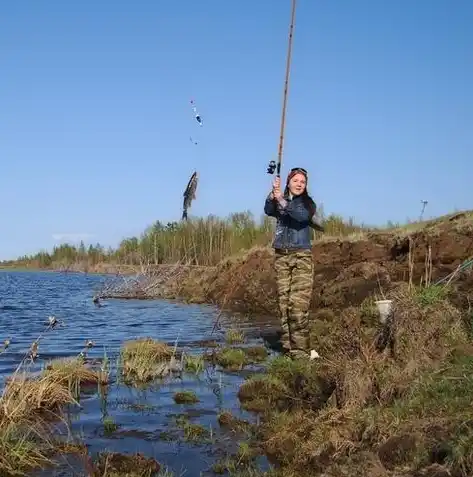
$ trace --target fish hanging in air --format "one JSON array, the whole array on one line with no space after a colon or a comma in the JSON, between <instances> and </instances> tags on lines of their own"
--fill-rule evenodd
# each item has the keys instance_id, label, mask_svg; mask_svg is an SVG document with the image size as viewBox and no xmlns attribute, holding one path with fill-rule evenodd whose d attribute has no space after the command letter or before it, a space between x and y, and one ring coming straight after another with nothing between
<instances>
[{"instance_id":1,"label":"fish hanging in air","mask_svg":"<svg viewBox=\"0 0 473 477\"><path fill-rule=\"evenodd\" d=\"M183 204L183 209L182 220L188 220L188 210L191 206L192 201L196 199L196 193L198 182L198 175L196 170L192 175L187 185L183 195L184 199Z\"/></svg>"}]
</instances>

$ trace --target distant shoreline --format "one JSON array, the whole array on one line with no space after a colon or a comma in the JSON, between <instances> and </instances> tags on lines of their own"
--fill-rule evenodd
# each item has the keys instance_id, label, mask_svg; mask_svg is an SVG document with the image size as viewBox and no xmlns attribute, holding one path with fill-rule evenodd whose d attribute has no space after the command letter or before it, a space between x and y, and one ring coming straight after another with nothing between
<instances>
[{"instance_id":1,"label":"distant shoreline","mask_svg":"<svg viewBox=\"0 0 473 477\"><path fill-rule=\"evenodd\" d=\"M66 273L94 274L99 275L114 275L118 273L127 275L135 273L135 271L125 271L119 268L122 267L114 267L107 264L103 264L103 268L97 267L93 267L93 269L87 269L87 267L79 267L73 266L69 268L53 267L40 267L16 265L0 265L0 271L29 272L43 272Z\"/></svg>"}]
</instances>

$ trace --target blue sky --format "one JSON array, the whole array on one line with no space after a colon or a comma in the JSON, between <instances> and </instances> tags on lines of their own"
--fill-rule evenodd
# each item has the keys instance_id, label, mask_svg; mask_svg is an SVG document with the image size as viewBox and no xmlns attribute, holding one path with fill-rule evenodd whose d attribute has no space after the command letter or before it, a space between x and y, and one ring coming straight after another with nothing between
<instances>
[{"instance_id":1,"label":"blue sky","mask_svg":"<svg viewBox=\"0 0 473 477\"><path fill-rule=\"evenodd\" d=\"M115 245L125 236L139 233L156 220L180 220L183 190L194 168L200 173L198 193L191 215L226 214L249 209L259 216L272 178L264 172L269 160L276 159L290 6L290 0L185 0L163 1L85 0L78 2L25 0L4 3L0 17L0 137L1 205L0 260L54 246L60 234L85 234L89 241ZM376 225L418 216L422 199L428 200L427 217L473 207L471 187L473 139L473 3L469 0L413 0L384 1L298 0L283 171L298 164L310 170L309 191L325 210ZM200 129L192 116L189 100L194 97L205 124ZM193 147L190 136L201 142Z\"/></svg>"}]
</instances>

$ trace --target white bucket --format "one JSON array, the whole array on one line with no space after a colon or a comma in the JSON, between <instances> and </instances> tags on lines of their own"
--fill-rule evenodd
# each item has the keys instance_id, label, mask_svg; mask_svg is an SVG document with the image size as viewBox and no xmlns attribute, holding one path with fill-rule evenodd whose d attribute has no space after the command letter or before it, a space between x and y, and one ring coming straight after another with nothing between
<instances>
[{"instance_id":1,"label":"white bucket","mask_svg":"<svg viewBox=\"0 0 473 477\"><path fill-rule=\"evenodd\" d=\"M378 310L380 323L384 324L385 323L392 310L392 300L380 300L375 302L376 305Z\"/></svg>"}]
</instances>

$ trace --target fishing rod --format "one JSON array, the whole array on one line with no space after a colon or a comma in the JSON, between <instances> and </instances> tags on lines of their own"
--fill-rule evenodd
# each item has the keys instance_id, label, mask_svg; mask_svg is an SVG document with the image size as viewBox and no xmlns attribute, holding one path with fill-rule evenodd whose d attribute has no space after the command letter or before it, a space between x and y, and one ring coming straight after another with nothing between
<instances>
[{"instance_id":1,"label":"fishing rod","mask_svg":"<svg viewBox=\"0 0 473 477\"><path fill-rule=\"evenodd\" d=\"M296 0L292 0L292 7L288 41L288 45L286 61L286 68L284 88L280 132L278 151L278 157L277 164L274 160L270 161L267 169L267 173L272 175L276 171L277 177L280 177L283 151L284 138L287 101L289 82L291 63L292 52L293 34L295 20Z\"/></svg>"}]
</instances>

